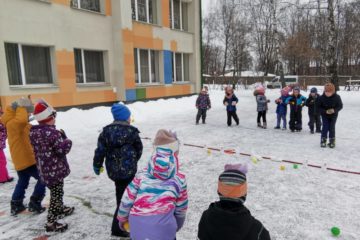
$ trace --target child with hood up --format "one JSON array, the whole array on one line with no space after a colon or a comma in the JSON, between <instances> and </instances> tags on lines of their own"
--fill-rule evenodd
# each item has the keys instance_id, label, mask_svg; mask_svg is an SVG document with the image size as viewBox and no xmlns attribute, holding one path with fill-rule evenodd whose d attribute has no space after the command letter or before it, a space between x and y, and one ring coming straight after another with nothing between
<instances>
[{"instance_id":1,"label":"child with hood up","mask_svg":"<svg viewBox=\"0 0 360 240\"><path fill-rule=\"evenodd\" d=\"M328 136L329 138L329 142L328 146L331 148L335 148L335 132L336 122L338 117L338 113L342 110L343 104L340 96L336 92L335 86L331 83L326 83L324 89L324 93L319 99L319 107L322 118L322 124L321 143L321 147L326 147Z\"/></svg>"},{"instance_id":2,"label":"child with hood up","mask_svg":"<svg viewBox=\"0 0 360 240\"><path fill-rule=\"evenodd\" d=\"M200 124L199 123L200 118L202 118L202 123L205 124L206 122L206 117L207 109L208 111L211 107L211 104L207 88L204 87L201 91L196 101L196 107L198 110L198 112L196 118L196 124Z\"/></svg>"},{"instance_id":3,"label":"child with hood up","mask_svg":"<svg viewBox=\"0 0 360 240\"><path fill-rule=\"evenodd\" d=\"M98 175L102 172L104 159L108 176L115 184L116 200L116 207L113 218L111 230L111 235L118 237L128 237L129 233L124 230L119 228L119 223L117 218L119 205L125 190L128 185L133 179L137 171L137 164L142 155L143 147L142 142L139 135L140 131L135 127L131 125L131 113L129 108L125 104L117 103L112 106L111 111L114 121L110 124L104 127L98 138L98 143L93 161L93 168L96 175Z\"/></svg>"},{"instance_id":4,"label":"child with hood up","mask_svg":"<svg viewBox=\"0 0 360 240\"><path fill-rule=\"evenodd\" d=\"M5 127L1 121L1 116L4 114L0 106L0 183L12 182L14 179L14 178L10 176L6 167L7 163L5 153L4 155L4 150L6 147L6 143L7 135Z\"/></svg>"},{"instance_id":5,"label":"child with hood up","mask_svg":"<svg viewBox=\"0 0 360 240\"><path fill-rule=\"evenodd\" d=\"M234 92L233 88L229 87L226 87L225 90L225 99L224 97L223 103L226 107L227 115L227 125L230 127L232 124L232 118L234 119L237 125L239 125L239 119L236 112L237 110L236 106L238 102L238 99L234 93Z\"/></svg>"},{"instance_id":6,"label":"child with hood up","mask_svg":"<svg viewBox=\"0 0 360 240\"><path fill-rule=\"evenodd\" d=\"M286 104L290 104L290 124L289 122L291 132L296 132L294 131L300 132L302 129L302 109L305 104L306 98L307 97L302 96L300 92L300 88L296 86L296 87L293 88L293 94L289 97L287 98L285 102Z\"/></svg>"},{"instance_id":7,"label":"child with hood up","mask_svg":"<svg viewBox=\"0 0 360 240\"><path fill-rule=\"evenodd\" d=\"M126 189L119 208L118 217L120 228L124 229L127 222L129 223L131 239L140 240L172 240L176 239L176 232L180 230L183 226L188 205L187 192L186 176L179 172L178 153L179 155L179 142L175 133L164 130L159 130L153 143L154 147L154 152L146 168L142 171L140 171Z\"/></svg>"},{"instance_id":8,"label":"child with hood up","mask_svg":"<svg viewBox=\"0 0 360 240\"><path fill-rule=\"evenodd\" d=\"M267 127L266 115L268 108L268 104L270 101L269 99L268 101L265 95L265 88L261 85L255 88L254 95L256 97L257 107L258 116L257 117L257 125L259 128L263 128L266 129ZM261 122L261 118L262 118L263 124L262 126Z\"/></svg>"},{"instance_id":9,"label":"child with hood up","mask_svg":"<svg viewBox=\"0 0 360 240\"><path fill-rule=\"evenodd\" d=\"M198 227L198 240L270 240L270 236L269 233L262 224L262 223L253 217L250 212L244 205L247 194L247 180L246 178L247 168L239 164L232 165L227 163L223 173L221 173L218 179L218 187L217 191L221 201L211 203L208 209L202 214Z\"/></svg>"},{"instance_id":10,"label":"child with hood up","mask_svg":"<svg viewBox=\"0 0 360 240\"><path fill-rule=\"evenodd\" d=\"M49 104L42 100L35 105L34 116L39 124L32 127L30 131L30 139L34 150L37 166L41 180L50 189L50 203L48 211L47 222L45 228L47 232L62 232L67 230L68 226L66 223L61 223L56 221L70 215L74 212L74 207L68 207L63 204L64 188L64 179L70 174L70 170L66 155L70 152L72 145L72 141L68 138L63 130L57 130L55 125L57 113Z\"/></svg>"},{"instance_id":11,"label":"child with hood up","mask_svg":"<svg viewBox=\"0 0 360 240\"><path fill-rule=\"evenodd\" d=\"M316 87L313 87L310 91L310 93L308 99L307 99L305 104L308 108L309 122L308 124L310 129L311 134L314 134L314 124L316 127L316 131L317 133L321 133L321 123L319 107L319 103L320 95L319 95Z\"/></svg>"},{"instance_id":12,"label":"child with hood up","mask_svg":"<svg viewBox=\"0 0 360 240\"><path fill-rule=\"evenodd\" d=\"M287 104L285 103L287 98L289 97L289 92L290 88L288 87L286 87L281 90L281 95L277 100L276 98L275 102L277 105L276 111L277 117L277 124L275 128L276 129L281 129L280 125L282 119L283 124L282 129L285 130L287 129L287 122L286 118L287 114Z\"/></svg>"}]
</instances>

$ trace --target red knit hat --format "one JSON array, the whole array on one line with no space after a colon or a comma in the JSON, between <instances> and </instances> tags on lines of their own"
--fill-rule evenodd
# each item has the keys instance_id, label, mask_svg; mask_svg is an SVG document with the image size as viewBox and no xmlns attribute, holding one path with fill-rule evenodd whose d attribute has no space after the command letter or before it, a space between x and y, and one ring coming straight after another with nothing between
<instances>
[{"instance_id":1,"label":"red knit hat","mask_svg":"<svg viewBox=\"0 0 360 240\"><path fill-rule=\"evenodd\" d=\"M56 111L48 104L44 101L41 101L35 105L34 116L36 120L40 123L46 123L50 121L56 117Z\"/></svg>"}]
</instances>

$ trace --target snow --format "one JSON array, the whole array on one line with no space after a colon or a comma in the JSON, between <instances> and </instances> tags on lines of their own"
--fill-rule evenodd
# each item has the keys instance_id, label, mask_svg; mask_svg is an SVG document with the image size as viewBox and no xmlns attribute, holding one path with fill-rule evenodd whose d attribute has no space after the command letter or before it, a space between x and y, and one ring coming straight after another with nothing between
<instances>
[{"instance_id":1,"label":"snow","mask_svg":"<svg viewBox=\"0 0 360 240\"><path fill-rule=\"evenodd\" d=\"M201 215L211 202L217 200L217 179L226 163L245 163L249 165L248 181L249 189L246 205L255 217L261 221L271 234L272 239L280 240L291 239L323 240L334 239L329 230L334 226L341 228L341 234L337 239L350 240L360 239L360 176L301 166L295 170L292 165L263 159L255 164L248 157L239 155L228 155L212 151L209 155L205 149L182 146L180 154L181 169L187 176L189 199L189 208L184 228L178 234L177 239L184 240L196 239L197 227ZM142 137L153 138L158 128L175 129L182 143L229 149L258 156L266 156L279 160L284 159L359 172L359 128L358 121L360 117L359 104L360 96L358 92L339 92L344 102L344 107L339 116L337 127L337 147L333 149L320 149L320 135L310 135L307 126L307 108L303 112L303 133L293 133L273 129L276 117L274 100L279 96L279 90L267 90L267 97L271 100L267 117L269 129L264 130L256 128L256 105L252 90L237 89L236 94L239 98L238 113L240 120L240 126L226 127L226 111L222 105L223 91L210 87L210 95L213 108L208 112L207 125L194 125L196 110L194 106L196 96L174 99L140 102L129 105L135 121L134 125L139 128ZM71 152L68 157L72 172L65 182L65 204L75 206L75 214L65 219L69 226L69 230L62 234L57 234L49 239L109 239L113 211L115 210L115 186L105 173L95 177L92 168L92 159L98 135L103 126L112 121L109 107L98 107L90 110L73 109L58 114L57 127L65 130L74 144ZM9 204L15 183L0 185L0 239L31 239L44 235L43 227L46 221L46 213L36 216L22 214L17 217L11 217ZM144 153L138 168L143 167L151 155L152 147L151 141L143 139ZM11 175L16 176L7 151ZM34 185L32 181L27 193L29 198ZM44 202L48 203L49 191ZM285 171L280 170L280 166L285 166Z\"/></svg>"}]
</instances>

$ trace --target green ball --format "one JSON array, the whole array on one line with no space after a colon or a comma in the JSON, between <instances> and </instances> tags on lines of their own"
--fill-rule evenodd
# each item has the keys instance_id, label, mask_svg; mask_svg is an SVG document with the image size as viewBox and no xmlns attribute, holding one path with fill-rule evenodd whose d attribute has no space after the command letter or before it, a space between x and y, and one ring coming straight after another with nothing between
<instances>
[{"instance_id":1,"label":"green ball","mask_svg":"<svg viewBox=\"0 0 360 240\"><path fill-rule=\"evenodd\" d=\"M331 230L331 234L332 232L333 236L339 236L340 234L340 229L337 227L332 227Z\"/></svg>"},{"instance_id":2,"label":"green ball","mask_svg":"<svg viewBox=\"0 0 360 240\"><path fill-rule=\"evenodd\" d=\"M294 164L293 167L294 169L298 169L298 165L296 164Z\"/></svg>"}]
</instances>

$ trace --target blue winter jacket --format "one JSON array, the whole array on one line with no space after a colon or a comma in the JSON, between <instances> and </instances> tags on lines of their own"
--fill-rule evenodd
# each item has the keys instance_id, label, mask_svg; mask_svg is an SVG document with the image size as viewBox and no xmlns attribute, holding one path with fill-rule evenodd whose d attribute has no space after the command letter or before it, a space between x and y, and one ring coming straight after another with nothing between
<instances>
[{"instance_id":1,"label":"blue winter jacket","mask_svg":"<svg viewBox=\"0 0 360 240\"><path fill-rule=\"evenodd\" d=\"M293 111L301 111L303 106L304 106L306 101L306 97L303 96L299 94L298 97L296 97L293 95L287 98L285 102L286 104L290 104L290 110Z\"/></svg>"},{"instance_id":2,"label":"blue winter jacket","mask_svg":"<svg viewBox=\"0 0 360 240\"><path fill-rule=\"evenodd\" d=\"M227 111L230 112L235 112L237 110L236 105L234 106L232 106L232 102L236 101L234 102L238 103L238 99L234 93L229 99L226 95L223 101L224 105L227 101L228 104L226 108Z\"/></svg>"},{"instance_id":3,"label":"blue winter jacket","mask_svg":"<svg viewBox=\"0 0 360 240\"><path fill-rule=\"evenodd\" d=\"M280 115L286 115L287 113L287 106L286 101L288 97L286 96L280 96L282 97L278 98L282 100L282 103L275 103L277 104L276 113Z\"/></svg>"},{"instance_id":4,"label":"blue winter jacket","mask_svg":"<svg viewBox=\"0 0 360 240\"><path fill-rule=\"evenodd\" d=\"M137 161L141 158L143 147L139 134L139 130L126 122L116 121L115 122L103 128L103 132L99 135L97 149L96 147L93 163L93 167L99 168L103 166L103 163L105 159L105 162L108 177L114 181L122 179L128 179L134 177L137 171Z\"/></svg>"}]
</instances>

